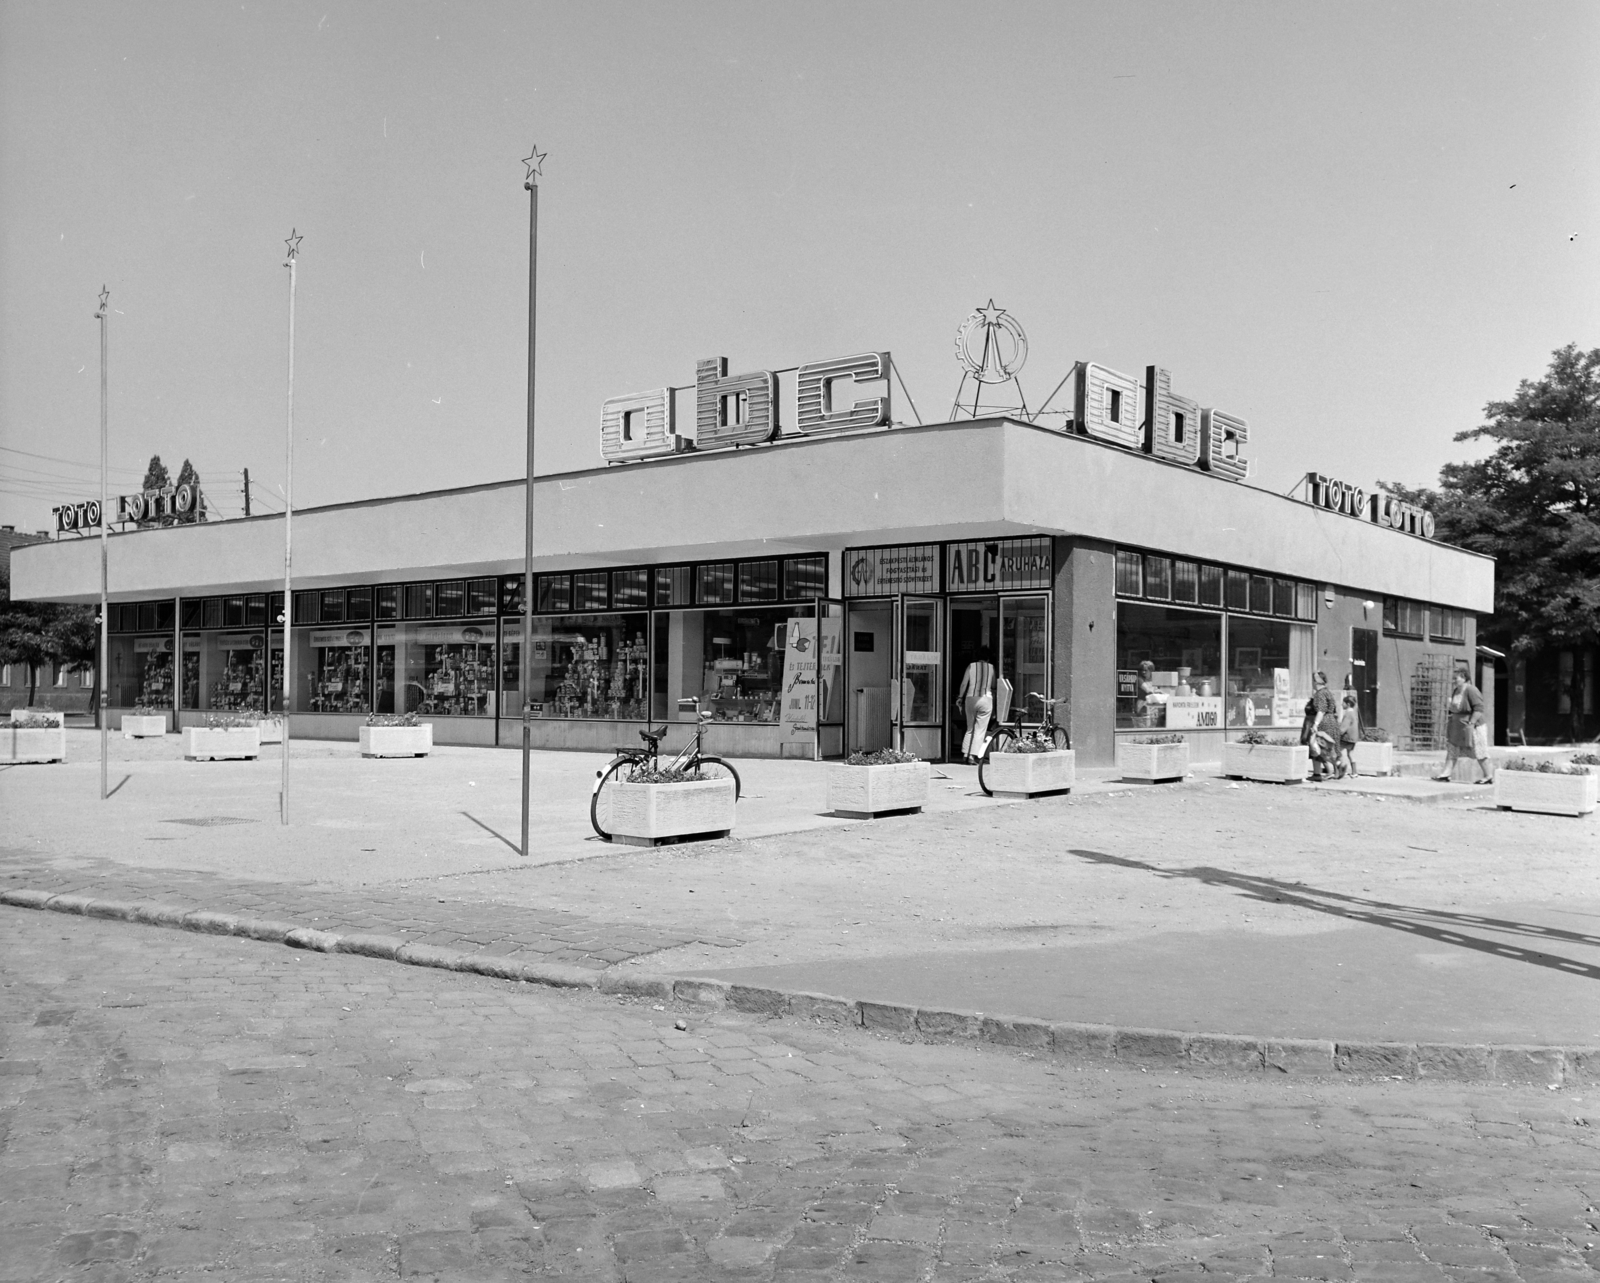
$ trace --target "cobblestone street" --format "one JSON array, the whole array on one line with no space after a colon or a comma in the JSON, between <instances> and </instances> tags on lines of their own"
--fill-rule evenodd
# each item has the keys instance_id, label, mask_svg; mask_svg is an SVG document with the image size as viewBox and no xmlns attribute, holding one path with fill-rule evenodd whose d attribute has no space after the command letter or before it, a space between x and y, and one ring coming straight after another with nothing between
<instances>
[{"instance_id":1,"label":"cobblestone street","mask_svg":"<svg viewBox=\"0 0 1600 1283\"><path fill-rule=\"evenodd\" d=\"M1035 1280L1169 1277L1573 1280L1600 1266L1600 1115L1592 1091L1362 1080L1237 1079L1115 1069L972 1047L912 1045L801 1022L671 1009L364 959L59 915L4 909L0 1013L4 1141L0 1191L0 1279L488 1279L561 1276L600 1280L736 1279Z\"/></svg>"}]
</instances>

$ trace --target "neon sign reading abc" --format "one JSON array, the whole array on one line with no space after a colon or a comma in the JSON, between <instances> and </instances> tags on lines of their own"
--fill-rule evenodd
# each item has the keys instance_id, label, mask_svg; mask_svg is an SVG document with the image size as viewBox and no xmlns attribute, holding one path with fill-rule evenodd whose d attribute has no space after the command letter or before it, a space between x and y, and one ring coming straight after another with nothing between
<instances>
[{"instance_id":1,"label":"neon sign reading abc","mask_svg":"<svg viewBox=\"0 0 1600 1283\"><path fill-rule=\"evenodd\" d=\"M198 487L187 483L178 486L121 496L117 499L117 515L115 519L118 523L151 521L169 517L188 517L195 513L200 501ZM58 533L100 527L102 515L100 502L95 499L76 504L59 506L52 510Z\"/></svg>"},{"instance_id":2,"label":"neon sign reading abc","mask_svg":"<svg viewBox=\"0 0 1600 1283\"><path fill-rule=\"evenodd\" d=\"M1435 534L1436 522L1433 514L1417 505L1399 500L1389 495L1376 493L1369 496L1360 487L1314 472L1307 472L1306 481L1310 504L1389 528L1431 539Z\"/></svg>"},{"instance_id":3,"label":"neon sign reading abc","mask_svg":"<svg viewBox=\"0 0 1600 1283\"><path fill-rule=\"evenodd\" d=\"M1206 471L1230 481L1246 479L1250 464L1241 451L1250 436L1245 420L1172 393L1170 374L1160 367L1148 366L1143 382L1098 364L1079 361L1075 369L1075 408L1070 433ZM777 375L765 370L729 376L725 357L698 361L695 391L695 434L693 440L677 433L673 387L607 399L602 406L601 447L606 462L619 462L768 442L779 433ZM871 352L803 365L796 370L796 430L805 436L889 425L889 352ZM885 394L852 401L852 384L885 381Z\"/></svg>"}]
</instances>

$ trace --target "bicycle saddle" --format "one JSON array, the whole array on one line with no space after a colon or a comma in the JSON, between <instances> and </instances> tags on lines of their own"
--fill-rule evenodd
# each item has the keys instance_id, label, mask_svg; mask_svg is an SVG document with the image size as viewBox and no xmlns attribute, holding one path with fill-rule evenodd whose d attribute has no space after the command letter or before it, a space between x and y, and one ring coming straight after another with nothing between
<instances>
[{"instance_id":1,"label":"bicycle saddle","mask_svg":"<svg viewBox=\"0 0 1600 1283\"><path fill-rule=\"evenodd\" d=\"M639 734L641 739L653 745L658 744L660 740L664 738L667 732L668 728L665 725L656 731L652 731L647 728L639 730Z\"/></svg>"}]
</instances>

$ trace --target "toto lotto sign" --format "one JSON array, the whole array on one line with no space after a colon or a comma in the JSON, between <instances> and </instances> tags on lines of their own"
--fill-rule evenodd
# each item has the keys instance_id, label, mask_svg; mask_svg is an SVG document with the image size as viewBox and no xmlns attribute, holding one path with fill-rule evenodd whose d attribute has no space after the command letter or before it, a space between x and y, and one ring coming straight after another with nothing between
<instances>
[{"instance_id":1,"label":"toto lotto sign","mask_svg":"<svg viewBox=\"0 0 1600 1283\"><path fill-rule=\"evenodd\" d=\"M118 497L116 523L157 521L166 518L193 519L200 505L198 486L185 484ZM98 500L54 507L55 529L59 533L98 528L102 520L101 506Z\"/></svg>"}]
</instances>

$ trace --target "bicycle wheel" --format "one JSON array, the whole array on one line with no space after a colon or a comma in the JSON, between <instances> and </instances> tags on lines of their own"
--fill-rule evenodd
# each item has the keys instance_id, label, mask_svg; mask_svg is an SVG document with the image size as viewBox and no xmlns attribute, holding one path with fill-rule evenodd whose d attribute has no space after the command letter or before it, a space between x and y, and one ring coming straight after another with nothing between
<instances>
[{"instance_id":1,"label":"bicycle wheel","mask_svg":"<svg viewBox=\"0 0 1600 1283\"><path fill-rule=\"evenodd\" d=\"M992 755L998 752L1007 752L1012 745L1016 736L1009 730L1001 727L990 739L978 764L978 781L980 789L986 796L992 796L993 792L988 783L987 776Z\"/></svg>"},{"instance_id":2,"label":"bicycle wheel","mask_svg":"<svg viewBox=\"0 0 1600 1283\"><path fill-rule=\"evenodd\" d=\"M1050 728L1049 736L1055 750L1067 750L1071 748L1070 737L1067 731L1064 727L1057 725Z\"/></svg>"},{"instance_id":3,"label":"bicycle wheel","mask_svg":"<svg viewBox=\"0 0 1600 1283\"><path fill-rule=\"evenodd\" d=\"M622 777L622 772L634 764L633 759L621 757L615 759L598 775L591 794L590 815L592 828L601 839L610 842L611 836L608 827L611 817L611 803L616 784Z\"/></svg>"},{"instance_id":4,"label":"bicycle wheel","mask_svg":"<svg viewBox=\"0 0 1600 1283\"><path fill-rule=\"evenodd\" d=\"M718 779L729 778L733 781L736 802L741 794L741 780L735 768L725 760L714 756L700 756L695 763L695 769L698 779Z\"/></svg>"}]
</instances>

